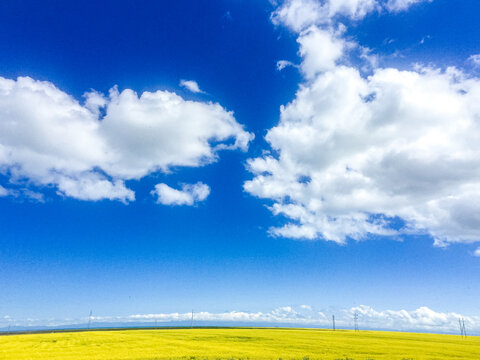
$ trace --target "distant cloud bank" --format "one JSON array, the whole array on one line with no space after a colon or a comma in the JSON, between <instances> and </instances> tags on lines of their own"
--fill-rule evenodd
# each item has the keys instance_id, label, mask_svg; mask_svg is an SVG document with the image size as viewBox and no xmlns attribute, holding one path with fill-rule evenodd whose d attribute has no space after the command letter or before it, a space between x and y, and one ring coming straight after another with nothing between
<instances>
[{"instance_id":1,"label":"distant cloud bank","mask_svg":"<svg viewBox=\"0 0 480 360\"><path fill-rule=\"evenodd\" d=\"M439 333L459 333L459 319L464 320L468 335L480 334L480 317L465 316L455 313L443 313L434 311L425 306L412 311L402 310L387 310L379 311L364 305L347 309L327 310L317 311L309 305L303 305L295 308L288 306L278 308L270 312L255 312L233 311L220 313L200 312L194 313L194 324L200 325L205 323L219 325L248 325L249 323L266 325L299 326L331 328L332 315L335 315L337 328L350 329L354 327L354 314L358 314L358 324L360 329L377 329L397 331L417 331ZM137 314L116 317L108 316L92 316L90 320L93 326L97 323L109 323L113 326L117 323L142 323L154 325L167 326L171 323L182 323L190 325L192 316L190 313L167 313ZM87 324L90 318L74 319L38 320L34 319L18 320L6 316L0 319L0 327L31 326L56 326L82 324Z\"/></svg>"}]
</instances>

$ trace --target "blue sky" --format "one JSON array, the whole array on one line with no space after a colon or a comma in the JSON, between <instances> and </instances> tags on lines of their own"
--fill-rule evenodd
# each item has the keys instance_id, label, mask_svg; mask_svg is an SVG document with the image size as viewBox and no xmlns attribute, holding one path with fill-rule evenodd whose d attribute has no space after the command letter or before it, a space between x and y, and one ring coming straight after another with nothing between
<instances>
[{"instance_id":1,"label":"blue sky","mask_svg":"<svg viewBox=\"0 0 480 360\"><path fill-rule=\"evenodd\" d=\"M405 308L417 322L409 327L450 332L458 314L467 316L470 326L480 331L478 309L480 264L478 202L480 198L479 125L480 54L477 0L391 1L360 0L356 2L297 0L283 2L226 0L167 2L148 1L61 2L3 1L0 6L0 325L62 323L68 319L83 322L91 310L100 317L128 318L132 314L167 314L194 311L221 314L237 311L268 314L267 321L280 321L274 309L282 308L290 322L325 323L318 313L345 312L345 327L350 309L357 309L372 327L384 327L381 318L395 317L390 328L406 327L396 312ZM180 84L182 80L196 81L201 93Z\"/></svg>"}]
</instances>

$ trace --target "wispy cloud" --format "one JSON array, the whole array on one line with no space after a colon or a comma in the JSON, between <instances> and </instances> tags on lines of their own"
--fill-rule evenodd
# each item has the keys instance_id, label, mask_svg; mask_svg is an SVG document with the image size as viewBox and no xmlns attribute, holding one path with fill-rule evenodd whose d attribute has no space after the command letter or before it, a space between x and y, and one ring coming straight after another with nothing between
<instances>
[{"instance_id":1,"label":"wispy cloud","mask_svg":"<svg viewBox=\"0 0 480 360\"><path fill-rule=\"evenodd\" d=\"M7 189L0 185L0 197L8 196L10 192Z\"/></svg>"},{"instance_id":2,"label":"wispy cloud","mask_svg":"<svg viewBox=\"0 0 480 360\"><path fill-rule=\"evenodd\" d=\"M474 54L476 55L472 55L467 59L471 62L476 66L480 66L480 54Z\"/></svg>"},{"instance_id":3,"label":"wispy cloud","mask_svg":"<svg viewBox=\"0 0 480 360\"><path fill-rule=\"evenodd\" d=\"M293 62L286 60L280 60L276 62L276 67L278 71L281 71L287 67L298 67Z\"/></svg>"},{"instance_id":4,"label":"wispy cloud","mask_svg":"<svg viewBox=\"0 0 480 360\"><path fill-rule=\"evenodd\" d=\"M390 11L395 12L405 11L406 10L412 6L423 2L431 2L434 0L388 0L386 4L386 8Z\"/></svg>"},{"instance_id":5,"label":"wispy cloud","mask_svg":"<svg viewBox=\"0 0 480 360\"><path fill-rule=\"evenodd\" d=\"M181 80L179 85L194 93L206 93L202 90L201 90L197 82L193 80Z\"/></svg>"}]
</instances>

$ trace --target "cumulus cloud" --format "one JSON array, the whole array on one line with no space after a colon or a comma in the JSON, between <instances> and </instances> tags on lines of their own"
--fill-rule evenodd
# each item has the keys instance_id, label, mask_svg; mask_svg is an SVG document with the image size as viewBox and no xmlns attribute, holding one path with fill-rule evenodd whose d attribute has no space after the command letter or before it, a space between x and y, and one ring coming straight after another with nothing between
<instances>
[{"instance_id":1,"label":"cumulus cloud","mask_svg":"<svg viewBox=\"0 0 480 360\"><path fill-rule=\"evenodd\" d=\"M116 87L112 88L107 96L93 91L85 94L85 103L81 104L71 96L55 87L52 83L39 81L26 77L11 80L0 77L0 171L14 183L23 182L40 186L54 186L62 195L85 200L115 199L126 202L135 200L133 191L127 188L125 181L140 178L157 171L168 173L172 168L181 166L196 167L217 161L219 149L239 149L245 151L253 135L245 131L231 113L218 104L187 101L174 93L166 91L146 92L140 95L129 89L119 92Z\"/></svg>"},{"instance_id":2,"label":"cumulus cloud","mask_svg":"<svg viewBox=\"0 0 480 360\"><path fill-rule=\"evenodd\" d=\"M210 193L210 189L208 185L200 182L194 184L184 184L181 190L174 189L163 183L155 185L155 190L152 191L152 194L157 197L157 202L166 205L187 205L191 206L198 202L204 201Z\"/></svg>"},{"instance_id":3,"label":"cumulus cloud","mask_svg":"<svg viewBox=\"0 0 480 360\"><path fill-rule=\"evenodd\" d=\"M339 66L317 76L311 84L301 87L294 101L281 109L280 123L268 131L266 138L279 157L269 155L250 160L247 168L256 176L245 184L245 190L256 196L273 200L272 211L292 219L291 223L282 228L273 229L274 234L290 237L312 239L320 237L342 243L348 237L360 240L369 234L386 235L409 232L429 232L439 244L461 241L471 242L480 241L480 165L478 145L480 141L479 107L480 81L466 78L458 70L450 69L445 72L433 69L423 69L419 72L390 69L377 69L373 75L365 80L355 68ZM407 225L399 231L391 230L390 221L397 217L404 219Z\"/></svg>"},{"instance_id":4,"label":"cumulus cloud","mask_svg":"<svg viewBox=\"0 0 480 360\"><path fill-rule=\"evenodd\" d=\"M430 2L434 0L333 0L286 0L272 13L271 18L272 22L276 25L284 25L296 32L300 32L312 25L327 25L342 17L354 20L360 20L370 13L377 11L397 12L404 11L413 5L422 2Z\"/></svg>"},{"instance_id":5,"label":"cumulus cloud","mask_svg":"<svg viewBox=\"0 0 480 360\"><path fill-rule=\"evenodd\" d=\"M409 71L378 67L377 62L371 62L372 72L367 78L345 59L351 49L363 47L346 41L334 26L319 27L312 25L298 34L299 51L302 61L299 66L305 78L292 102L282 107L278 125L267 131L266 139L273 151L248 161L247 168L254 176L244 184L244 189L252 195L271 201L269 208L273 214L286 218L286 225L269 230L273 235L301 239L323 239L345 244L347 238L359 240L372 236L397 237L403 234L430 234L437 245L443 246L453 242L480 242L480 121L480 79L470 77L453 67L444 70L419 66ZM294 0L285 3L274 13L274 17L284 13L287 20L287 8L302 5ZM333 5L328 2L308 2L307 7Z\"/></svg>"},{"instance_id":6,"label":"cumulus cloud","mask_svg":"<svg viewBox=\"0 0 480 360\"><path fill-rule=\"evenodd\" d=\"M200 89L199 86L197 82L192 80L181 80L179 85L194 93L206 93Z\"/></svg>"}]
</instances>

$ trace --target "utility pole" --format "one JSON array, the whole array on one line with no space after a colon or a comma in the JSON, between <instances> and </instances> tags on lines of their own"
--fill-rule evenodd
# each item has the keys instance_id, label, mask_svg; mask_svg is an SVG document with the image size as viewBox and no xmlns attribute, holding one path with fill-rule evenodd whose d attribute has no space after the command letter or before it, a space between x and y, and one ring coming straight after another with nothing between
<instances>
[{"instance_id":1,"label":"utility pole","mask_svg":"<svg viewBox=\"0 0 480 360\"><path fill-rule=\"evenodd\" d=\"M354 314L354 331L359 331L358 324L358 314L356 311Z\"/></svg>"},{"instance_id":2,"label":"utility pole","mask_svg":"<svg viewBox=\"0 0 480 360\"><path fill-rule=\"evenodd\" d=\"M334 332L336 330L335 321L335 315L332 315L332 328Z\"/></svg>"}]
</instances>

